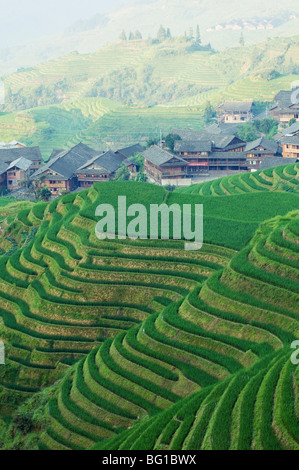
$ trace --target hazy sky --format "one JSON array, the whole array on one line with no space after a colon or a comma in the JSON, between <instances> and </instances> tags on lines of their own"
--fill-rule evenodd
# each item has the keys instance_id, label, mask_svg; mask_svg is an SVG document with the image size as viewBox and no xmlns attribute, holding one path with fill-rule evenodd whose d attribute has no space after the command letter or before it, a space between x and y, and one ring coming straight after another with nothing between
<instances>
[{"instance_id":1,"label":"hazy sky","mask_svg":"<svg viewBox=\"0 0 299 470\"><path fill-rule=\"evenodd\" d=\"M106 13L121 5L125 5L130 2L123 0L21 0L0 0L0 49L9 45L14 45L22 42L26 42L41 36L54 34L63 31L75 21L81 18L86 19L97 13Z\"/></svg>"}]
</instances>

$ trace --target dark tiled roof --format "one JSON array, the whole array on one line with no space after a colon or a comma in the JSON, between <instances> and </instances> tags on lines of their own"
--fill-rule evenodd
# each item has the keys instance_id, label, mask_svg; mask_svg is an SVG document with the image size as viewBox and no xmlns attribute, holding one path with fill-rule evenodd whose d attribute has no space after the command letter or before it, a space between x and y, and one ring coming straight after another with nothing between
<instances>
[{"instance_id":1,"label":"dark tiled roof","mask_svg":"<svg viewBox=\"0 0 299 470\"><path fill-rule=\"evenodd\" d=\"M261 165L259 167L261 170L275 167L284 165L296 163L297 159L296 158L292 158L274 157L266 156L261 163Z\"/></svg>"},{"instance_id":2,"label":"dark tiled roof","mask_svg":"<svg viewBox=\"0 0 299 470\"><path fill-rule=\"evenodd\" d=\"M19 158L11 163L8 167L7 170L9 170L15 167L22 170L27 171L30 167L32 164L31 160L28 160L22 157Z\"/></svg>"},{"instance_id":3,"label":"dark tiled roof","mask_svg":"<svg viewBox=\"0 0 299 470\"><path fill-rule=\"evenodd\" d=\"M250 142L246 145L245 152L250 152L257 149L258 147L262 147L264 149L272 152L275 154L278 152L279 146L276 142L270 140L265 138L266 137L262 137L252 142Z\"/></svg>"},{"instance_id":4,"label":"dark tiled roof","mask_svg":"<svg viewBox=\"0 0 299 470\"><path fill-rule=\"evenodd\" d=\"M215 123L205 128L205 132L209 133L210 134L217 134L232 135L238 132L238 126L244 124L242 123L235 124L233 123Z\"/></svg>"},{"instance_id":5,"label":"dark tiled roof","mask_svg":"<svg viewBox=\"0 0 299 470\"><path fill-rule=\"evenodd\" d=\"M210 151L214 148L219 149L224 149L230 146L237 146L243 143L245 147L245 142L244 142L233 134L225 134L217 133L213 134L206 131L196 132L196 139L192 140L188 138L184 138L180 141L176 141L175 148L176 152L184 151L188 152L197 151ZM236 140L235 144L232 143Z\"/></svg>"},{"instance_id":6,"label":"dark tiled roof","mask_svg":"<svg viewBox=\"0 0 299 470\"><path fill-rule=\"evenodd\" d=\"M160 166L165 164L174 158L179 162L187 164L185 160L178 156L172 154L163 149L162 149L156 145L155 145L142 152L142 154L145 159L149 161L155 165Z\"/></svg>"},{"instance_id":7,"label":"dark tiled roof","mask_svg":"<svg viewBox=\"0 0 299 470\"><path fill-rule=\"evenodd\" d=\"M26 147L22 148L16 148L4 149L0 148L0 160L4 161L5 162L10 163L22 157L28 160L35 161L42 161L42 156L39 147Z\"/></svg>"},{"instance_id":8,"label":"dark tiled roof","mask_svg":"<svg viewBox=\"0 0 299 470\"><path fill-rule=\"evenodd\" d=\"M175 152L210 152L212 148L212 144L211 140L204 140L192 141L180 140L175 142L175 146L174 148Z\"/></svg>"},{"instance_id":9,"label":"dark tiled roof","mask_svg":"<svg viewBox=\"0 0 299 470\"><path fill-rule=\"evenodd\" d=\"M103 168L108 173L113 173L120 168L122 164L126 159L126 158L111 151L109 151L101 155L97 155L88 161L78 169L78 172L82 170L86 171L91 164L95 164Z\"/></svg>"},{"instance_id":10,"label":"dark tiled roof","mask_svg":"<svg viewBox=\"0 0 299 470\"><path fill-rule=\"evenodd\" d=\"M287 128L283 131L283 136L291 135L294 134L299 133L299 121L298 121L291 126Z\"/></svg>"},{"instance_id":11,"label":"dark tiled roof","mask_svg":"<svg viewBox=\"0 0 299 470\"><path fill-rule=\"evenodd\" d=\"M133 157L136 153L141 153L145 150L144 149L140 144L136 144L132 146L130 146L119 150L118 149L116 153L119 153L127 158Z\"/></svg>"},{"instance_id":12,"label":"dark tiled roof","mask_svg":"<svg viewBox=\"0 0 299 470\"><path fill-rule=\"evenodd\" d=\"M292 93L292 91L288 91L282 90L276 95L274 99L278 104L279 106L283 108L287 108L292 105L291 99Z\"/></svg>"},{"instance_id":13,"label":"dark tiled roof","mask_svg":"<svg viewBox=\"0 0 299 470\"><path fill-rule=\"evenodd\" d=\"M270 109L272 110L269 111L273 111L276 110L277 112L277 114L284 114L288 115L291 114L295 113L294 114L298 112L298 109L297 109L290 107L282 107L276 106Z\"/></svg>"},{"instance_id":14,"label":"dark tiled roof","mask_svg":"<svg viewBox=\"0 0 299 470\"><path fill-rule=\"evenodd\" d=\"M240 139L234 135L230 135L226 134L225 135L219 134L206 134L206 138L209 137L209 138L212 142L214 147L219 149L223 149L231 145L233 145L233 142L235 139L238 144L242 144L243 143L245 147L245 142L244 142Z\"/></svg>"},{"instance_id":15,"label":"dark tiled roof","mask_svg":"<svg viewBox=\"0 0 299 470\"><path fill-rule=\"evenodd\" d=\"M299 145L299 136L288 136L290 137L285 137L283 140L283 144Z\"/></svg>"},{"instance_id":16,"label":"dark tiled roof","mask_svg":"<svg viewBox=\"0 0 299 470\"><path fill-rule=\"evenodd\" d=\"M22 170L26 171L31 167L32 163L32 161L30 160L28 160L22 157L21 157L16 160L12 162L9 164L3 163L5 162L0 162L0 175L1 175L7 171L15 167Z\"/></svg>"},{"instance_id":17,"label":"dark tiled roof","mask_svg":"<svg viewBox=\"0 0 299 470\"><path fill-rule=\"evenodd\" d=\"M196 131L189 129L177 129L175 128L170 131L170 134L177 135L179 135L183 141L184 140L194 141L202 139L202 131Z\"/></svg>"},{"instance_id":18,"label":"dark tiled roof","mask_svg":"<svg viewBox=\"0 0 299 470\"><path fill-rule=\"evenodd\" d=\"M222 109L225 111L234 111L249 112L252 110L253 102L254 101L225 101L225 102L217 108Z\"/></svg>"},{"instance_id":19,"label":"dark tiled roof","mask_svg":"<svg viewBox=\"0 0 299 470\"><path fill-rule=\"evenodd\" d=\"M7 164L4 162L0 160L0 175L1 175L6 172L7 168L8 168L8 164Z\"/></svg>"},{"instance_id":20,"label":"dark tiled roof","mask_svg":"<svg viewBox=\"0 0 299 470\"><path fill-rule=\"evenodd\" d=\"M65 179L69 179L73 177L76 172L76 170L98 153L96 151L81 143L80 143L70 149L69 149L58 154L50 160L42 167L33 174L32 178L34 179L44 173L49 169L57 173Z\"/></svg>"},{"instance_id":21,"label":"dark tiled roof","mask_svg":"<svg viewBox=\"0 0 299 470\"><path fill-rule=\"evenodd\" d=\"M50 156L49 160L51 160L51 159L56 157L59 154L65 151L63 150L65 149L53 149L53 150Z\"/></svg>"}]
</instances>

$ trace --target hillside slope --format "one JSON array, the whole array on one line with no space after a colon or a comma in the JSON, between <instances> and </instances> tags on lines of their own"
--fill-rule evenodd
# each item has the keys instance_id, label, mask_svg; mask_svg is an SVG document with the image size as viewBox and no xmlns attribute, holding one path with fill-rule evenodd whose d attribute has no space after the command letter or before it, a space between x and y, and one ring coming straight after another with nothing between
<instances>
[{"instance_id":1,"label":"hillside slope","mask_svg":"<svg viewBox=\"0 0 299 470\"><path fill-rule=\"evenodd\" d=\"M175 192L178 194L190 194L204 196L221 196L256 193L278 192L285 191L292 193L298 193L299 189L299 163L291 165L283 165L275 168L271 168L266 170L262 170L251 173L245 173L227 176L207 182L196 184L183 188L178 188Z\"/></svg>"},{"instance_id":2,"label":"hillside slope","mask_svg":"<svg viewBox=\"0 0 299 470\"><path fill-rule=\"evenodd\" d=\"M292 83L299 79L298 71L299 47L298 36L286 39L274 39L252 46L232 48L218 53L207 50L194 50L185 39L169 39L159 44L141 40L112 43L93 53L83 55L73 53L5 77L6 101L0 117L1 140L8 141L16 138L30 145L40 145L45 158L49 156L53 148L64 148L82 141L100 150L110 147L120 147L139 141L144 142L149 138L160 138L160 130L165 134L175 127L199 129L203 127L203 111L208 99L214 106L226 99L238 100L253 99L258 102L271 102L280 89L290 89Z\"/></svg>"},{"instance_id":3,"label":"hillside slope","mask_svg":"<svg viewBox=\"0 0 299 470\"><path fill-rule=\"evenodd\" d=\"M298 268L299 214L298 210L285 217L277 217L262 225L249 245L231 259L222 272L217 272L184 299L171 304L159 313L152 315L140 325L106 342L83 359L67 374L47 407L48 429L40 438L40 449L85 449L102 440L104 448L138 449L152 449L168 443L171 448L180 449L186 444L186 448L220 449L253 447L257 449L298 448L298 420L295 409L297 380L296 369L290 362L290 345L299 335L298 303L299 299ZM188 400L189 413L184 416L180 400L201 389L202 393ZM124 435L123 428L130 429L136 420L144 423ZM104 440L113 435L119 436L107 444ZM295 389L286 387L293 382ZM171 411L160 415L166 408ZM145 419L156 416L148 423Z\"/></svg>"},{"instance_id":4,"label":"hillside slope","mask_svg":"<svg viewBox=\"0 0 299 470\"><path fill-rule=\"evenodd\" d=\"M142 183L99 183L88 191L65 196L49 204L39 204L21 211L11 228L10 237L35 228L37 233L10 256L0 257L0 338L6 343L7 364L0 369L1 415L5 417L15 411L18 404L31 397L43 424L37 424L30 404L18 413L35 426L44 427L46 419L50 427L42 440L44 448L89 448L102 439L110 438L135 424L136 419L153 417L192 394L224 380L286 346L298 335L297 307L298 303L298 213L285 217L277 217L298 208L298 194L285 192L243 194L219 198L167 193L163 188ZM94 234L96 220L94 213L98 204L108 202L117 206L118 194L127 195L128 203L139 201L145 204L167 202L181 204L195 202L204 202L204 247L198 252L185 252L181 242L168 241L99 241ZM245 247L265 218L278 216L261 227L249 246ZM57 388L34 394L64 377ZM50 399L49 416L43 408ZM19 429L15 420L13 435L18 435ZM269 202L261 205L259 194ZM249 207L247 214L239 208ZM35 436L30 446L37 445Z\"/></svg>"},{"instance_id":5,"label":"hillside slope","mask_svg":"<svg viewBox=\"0 0 299 470\"><path fill-rule=\"evenodd\" d=\"M135 32L138 28L142 33L144 38L156 36L160 24L170 28L174 35L189 33L190 27L194 30L198 23L204 42L211 42L214 48L221 49L238 44L241 31L245 34L246 43L250 44L262 41L269 37L289 36L298 32L298 22L299 10L296 0L288 0L282 4L279 0L265 0L264 2L240 0L231 0L225 4L215 0L188 0L183 3L175 0L141 0L137 2L133 0L120 5L115 11L110 11L109 4L105 10L109 12L104 15L96 15L90 18L86 18L87 10L83 8L80 20L70 25L70 12L64 13L68 10L66 5L61 6L59 22L61 26L65 23L65 30L59 34L43 37L43 26L49 35L54 25L53 35L57 28L57 21L53 23L53 13L47 15L47 6L43 10L43 16L37 22L35 10L34 21L29 9L24 9L24 16L21 9L14 12L14 22L22 21L21 30L12 30L10 21L6 21L6 10L3 14L3 35L0 65L0 74L6 73L11 70L34 65L42 60L46 60L67 54L72 51L77 50L81 53L86 53L94 51L109 41L115 41L124 28L128 36L129 31Z\"/></svg>"}]
</instances>

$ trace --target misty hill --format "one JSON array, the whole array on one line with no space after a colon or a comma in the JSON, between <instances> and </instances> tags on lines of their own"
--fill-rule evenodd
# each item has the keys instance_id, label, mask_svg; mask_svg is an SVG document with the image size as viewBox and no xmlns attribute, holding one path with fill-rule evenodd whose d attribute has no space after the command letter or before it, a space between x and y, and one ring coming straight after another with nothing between
<instances>
[{"instance_id":1,"label":"misty hill","mask_svg":"<svg viewBox=\"0 0 299 470\"><path fill-rule=\"evenodd\" d=\"M257 45L233 48L217 53L208 45L189 37L164 38L159 40L123 40L107 45L94 53L82 55L76 52L16 73L6 77L4 81L6 90L6 111L13 111L47 105L64 103L80 98L106 98L128 105L140 105L151 106L171 104L179 101L182 106L191 98L195 102L197 97L203 94L210 94L223 89L240 80L250 79L252 84L271 81L283 76L299 74L299 35L292 38L272 39ZM252 97L258 99L256 91L252 90ZM271 99L270 92L266 99Z\"/></svg>"},{"instance_id":2,"label":"misty hill","mask_svg":"<svg viewBox=\"0 0 299 470\"><path fill-rule=\"evenodd\" d=\"M173 35L183 35L198 24L204 42L210 42L214 48L221 49L237 45L242 31L244 32L246 44L251 44L259 42L269 37L290 36L298 32L299 20L299 9L298 2L294 0L288 0L283 3L277 0L254 1L240 0L232 0L225 2L202 0L198 1L188 0L181 2L177 0L145 0L136 2L132 1L112 13L105 15L98 14L91 18L81 19L69 26L66 22L65 30L60 34L42 38L37 41L26 42L23 37L18 47L8 47L0 51L0 74L14 71L18 68L31 66L41 62L67 54L75 50L81 53L93 52L108 42L116 41L123 28L128 35L130 31L135 32L138 28L145 39L156 36L160 24L170 28Z\"/></svg>"}]
</instances>

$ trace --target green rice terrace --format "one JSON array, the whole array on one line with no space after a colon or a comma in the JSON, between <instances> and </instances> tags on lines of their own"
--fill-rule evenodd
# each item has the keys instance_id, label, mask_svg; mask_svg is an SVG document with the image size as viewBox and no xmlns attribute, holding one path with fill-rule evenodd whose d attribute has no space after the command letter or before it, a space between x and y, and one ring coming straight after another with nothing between
<instances>
[{"instance_id":1,"label":"green rice terrace","mask_svg":"<svg viewBox=\"0 0 299 470\"><path fill-rule=\"evenodd\" d=\"M241 174L232 183L229 178L213 181L214 186L197 185L170 193L161 187L139 182L113 182L96 184L89 190L64 196L49 203L33 204L5 213L12 201L0 204L1 221L0 294L0 339L5 343L6 363L0 367L0 445L5 449L161 449L299 449L299 370L291 361L291 343L299 338L299 203L298 178L299 164L259 173L249 182L249 174ZM204 245L200 251L185 251L183 242L171 240L97 240L95 233L95 209L101 203L112 203L116 209L119 195L126 195L128 205L137 201L147 207L151 204L182 204L200 203L204 205Z\"/></svg>"},{"instance_id":2,"label":"green rice terrace","mask_svg":"<svg viewBox=\"0 0 299 470\"><path fill-rule=\"evenodd\" d=\"M266 192L280 191L298 193L299 187L299 165L297 163L293 165L284 165L274 168L258 171L251 173L242 173L221 178L207 182L192 185L192 186L177 189L176 192L187 194L196 194L202 196L219 196L247 194L252 193L263 192L265 196Z\"/></svg>"}]
</instances>

